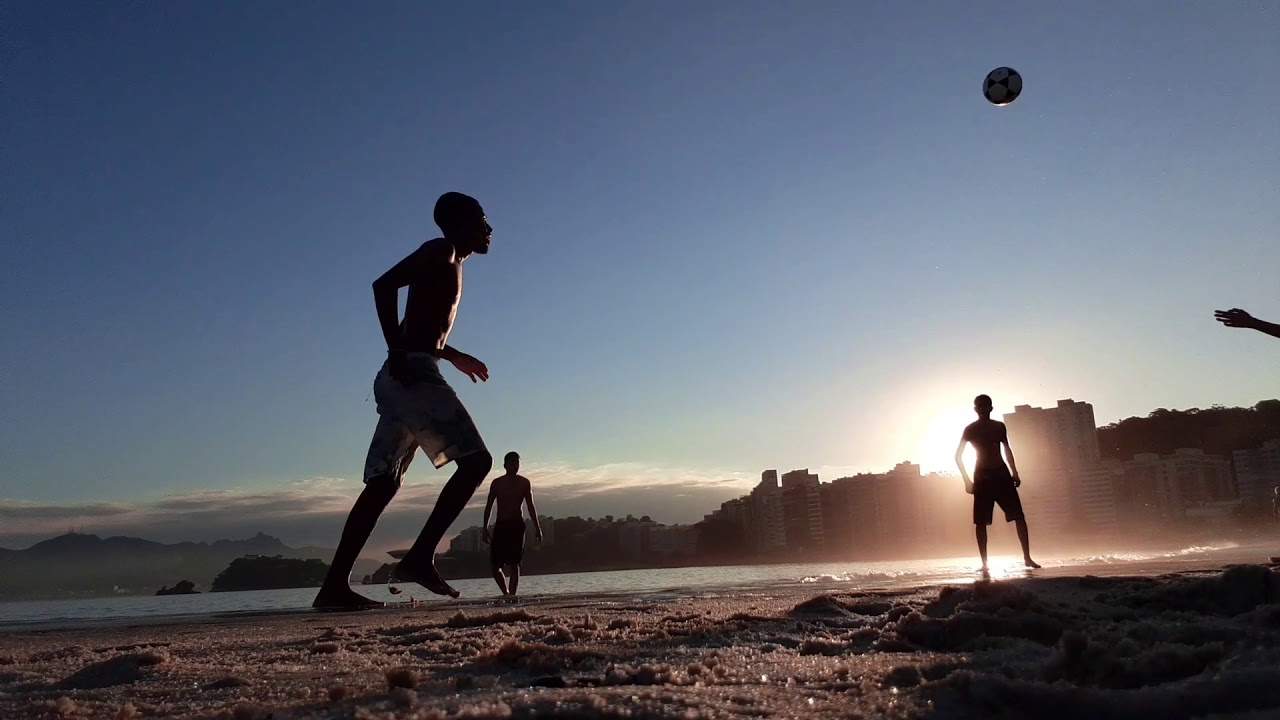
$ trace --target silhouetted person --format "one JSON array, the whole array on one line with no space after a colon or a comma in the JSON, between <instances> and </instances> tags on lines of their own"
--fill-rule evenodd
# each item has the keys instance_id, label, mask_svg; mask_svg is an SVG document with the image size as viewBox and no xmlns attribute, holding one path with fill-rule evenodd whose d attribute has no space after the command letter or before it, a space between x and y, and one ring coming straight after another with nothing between
<instances>
[{"instance_id":1,"label":"silhouetted person","mask_svg":"<svg viewBox=\"0 0 1280 720\"><path fill-rule=\"evenodd\" d=\"M526 505L539 543L543 536L532 496L530 480L518 474L520 457L513 451L507 453L503 460L506 474L494 479L491 483L483 519L483 539L490 544L490 562L493 576L504 596L515 596L518 588L526 527L522 514L522 504ZM496 502L497 512L492 534L489 529L490 513Z\"/></svg>"},{"instance_id":2,"label":"silhouetted person","mask_svg":"<svg viewBox=\"0 0 1280 720\"><path fill-rule=\"evenodd\" d=\"M438 198L433 216L444 237L427 241L372 283L377 313L389 353L373 384L379 417L366 459L363 490L348 517L328 575L313 605L320 607L358 608L379 604L350 590L349 575L356 559L385 507L396 493L419 446L437 468L454 461L457 468L443 488L422 531L395 571L396 578L419 583L433 593L457 597L459 593L443 580L435 567L434 556L438 543L492 468L492 458L468 413L439 371L439 360L447 360L474 382L488 380L488 368L479 360L447 345L462 293L463 261L473 254L488 253L492 230L478 200L453 191ZM398 318L398 292L408 286L404 320Z\"/></svg>"},{"instance_id":3,"label":"silhouetted person","mask_svg":"<svg viewBox=\"0 0 1280 720\"><path fill-rule=\"evenodd\" d=\"M1273 487L1272 508L1273 519L1280 522L1280 486Z\"/></svg>"},{"instance_id":4,"label":"silhouetted person","mask_svg":"<svg viewBox=\"0 0 1280 720\"><path fill-rule=\"evenodd\" d=\"M1029 549L1029 532L1017 489L1021 484L1005 426L1002 422L990 419L994 404L989 396L982 394L974 399L974 408L980 419L965 427L954 457L963 479L966 492L974 495L973 516L976 537L984 575L988 573L987 526L992 523L994 507L997 503L1004 512L1007 521L1015 522L1027 567L1036 568L1041 567L1031 557ZM963 454L966 442L972 444L977 454L972 482L963 461ZM1001 445L1008 460L1008 467L1001 456Z\"/></svg>"},{"instance_id":5,"label":"silhouetted person","mask_svg":"<svg viewBox=\"0 0 1280 720\"><path fill-rule=\"evenodd\" d=\"M1254 317L1244 310L1237 308L1215 311L1215 319L1228 327L1253 329L1280 339L1280 324L1267 322Z\"/></svg>"}]
</instances>

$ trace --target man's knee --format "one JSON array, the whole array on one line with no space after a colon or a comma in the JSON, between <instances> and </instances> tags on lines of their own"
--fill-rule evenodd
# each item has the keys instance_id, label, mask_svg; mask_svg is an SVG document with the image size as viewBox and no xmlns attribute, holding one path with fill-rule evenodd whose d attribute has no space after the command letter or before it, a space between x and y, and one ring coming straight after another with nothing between
<instances>
[{"instance_id":1,"label":"man's knee","mask_svg":"<svg viewBox=\"0 0 1280 720\"><path fill-rule=\"evenodd\" d=\"M401 483L401 476L397 473L381 473L366 478L364 493L370 497L386 503L390 501L398 491Z\"/></svg>"},{"instance_id":2,"label":"man's knee","mask_svg":"<svg viewBox=\"0 0 1280 720\"><path fill-rule=\"evenodd\" d=\"M459 468L475 473L480 476L481 482L492 468L493 462L492 456L487 450L483 449L458 459L457 462Z\"/></svg>"}]
</instances>

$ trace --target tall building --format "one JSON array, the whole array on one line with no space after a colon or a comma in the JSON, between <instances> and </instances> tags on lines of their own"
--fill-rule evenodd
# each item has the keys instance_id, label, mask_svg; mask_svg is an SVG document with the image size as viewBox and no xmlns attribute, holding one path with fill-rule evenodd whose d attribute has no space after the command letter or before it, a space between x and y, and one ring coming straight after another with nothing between
<instances>
[{"instance_id":1,"label":"tall building","mask_svg":"<svg viewBox=\"0 0 1280 720\"><path fill-rule=\"evenodd\" d=\"M787 549L818 549L824 546L824 538L820 483L817 475L809 473L806 468L785 473L781 479L784 528Z\"/></svg>"},{"instance_id":2,"label":"tall building","mask_svg":"<svg viewBox=\"0 0 1280 720\"><path fill-rule=\"evenodd\" d=\"M1234 493L1231 479L1230 462L1226 457L1206 454L1203 450L1195 448L1182 448L1162 458L1167 464L1184 508L1203 503L1232 499Z\"/></svg>"},{"instance_id":3,"label":"tall building","mask_svg":"<svg viewBox=\"0 0 1280 720\"><path fill-rule=\"evenodd\" d=\"M697 546L696 527L688 525L658 525L650 529L649 542L649 550L654 556L665 557L682 557L694 554Z\"/></svg>"},{"instance_id":4,"label":"tall building","mask_svg":"<svg viewBox=\"0 0 1280 720\"><path fill-rule=\"evenodd\" d=\"M1098 478L1108 476L1096 470L1100 457L1093 407L1088 403L1065 399L1052 408L1038 408L1027 405L1016 405L1014 412L1003 416L1018 469L1024 483L1021 493L1026 510L1036 526L1050 532L1061 532L1069 528L1094 529L1100 524L1108 524L1107 516L1090 518L1082 498L1086 497L1085 484L1090 482L1090 491L1095 499L1100 488ZM1089 502L1088 508L1101 508L1098 502Z\"/></svg>"},{"instance_id":5,"label":"tall building","mask_svg":"<svg viewBox=\"0 0 1280 720\"><path fill-rule=\"evenodd\" d=\"M1206 454L1200 449L1184 448L1163 456L1152 453L1140 453L1122 464L1122 476L1117 486L1117 501L1127 520L1145 521L1149 524L1174 522L1186 519L1191 509L1211 504L1229 501L1233 496L1229 461L1224 457Z\"/></svg>"},{"instance_id":6,"label":"tall building","mask_svg":"<svg viewBox=\"0 0 1280 720\"><path fill-rule=\"evenodd\" d=\"M747 499L749 510L749 518L748 539L754 552L765 554L785 550L786 544L782 491L779 485L777 470L766 470L762 472L760 483L753 489Z\"/></svg>"},{"instance_id":7,"label":"tall building","mask_svg":"<svg viewBox=\"0 0 1280 720\"><path fill-rule=\"evenodd\" d=\"M1079 517L1083 518L1092 531L1114 532L1118 527L1119 518L1117 489L1122 484L1124 475L1123 463L1116 460L1104 460L1092 465L1085 466L1078 471L1077 495L1075 499Z\"/></svg>"},{"instance_id":8,"label":"tall building","mask_svg":"<svg viewBox=\"0 0 1280 720\"><path fill-rule=\"evenodd\" d=\"M1280 439L1266 441L1260 448L1233 451L1237 492L1243 503L1256 512L1270 512L1273 487L1280 485Z\"/></svg>"}]
</instances>

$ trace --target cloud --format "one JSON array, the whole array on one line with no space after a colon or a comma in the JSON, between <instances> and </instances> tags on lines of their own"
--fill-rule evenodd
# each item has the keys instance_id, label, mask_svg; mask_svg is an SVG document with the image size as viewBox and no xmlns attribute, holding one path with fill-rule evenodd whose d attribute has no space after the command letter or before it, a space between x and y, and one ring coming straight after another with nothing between
<instances>
[{"instance_id":1,"label":"cloud","mask_svg":"<svg viewBox=\"0 0 1280 720\"><path fill-rule=\"evenodd\" d=\"M335 545L344 520L362 486L359 481L332 477L314 477L267 489L224 488L176 494L135 502L36 503L17 500L0 500L0 546L21 547L71 529L104 535L134 535L167 542L249 536L261 530L294 545ZM520 472L532 480L539 513L554 516L648 515L663 522L694 522L725 500L747 492L752 483L735 473L658 467L632 463L618 463L579 468L566 464L527 465ZM406 545L416 536L434 504L446 474L419 469L414 482L406 482L380 521L370 547L376 550ZM482 486L452 530L479 523L486 495Z\"/></svg>"},{"instance_id":2,"label":"cloud","mask_svg":"<svg viewBox=\"0 0 1280 720\"><path fill-rule=\"evenodd\" d=\"M103 502L72 505L41 504L32 502L0 499L0 518L8 520L27 520L31 519L44 520L58 520L72 518L106 517L127 514L134 510L130 505L119 503L107 503Z\"/></svg>"}]
</instances>

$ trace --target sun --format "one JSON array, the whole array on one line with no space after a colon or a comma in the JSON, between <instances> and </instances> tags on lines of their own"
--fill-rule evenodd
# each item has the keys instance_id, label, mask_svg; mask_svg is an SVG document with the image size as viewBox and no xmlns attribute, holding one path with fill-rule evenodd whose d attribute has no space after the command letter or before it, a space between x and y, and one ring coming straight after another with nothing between
<instances>
[{"instance_id":1,"label":"sun","mask_svg":"<svg viewBox=\"0 0 1280 720\"><path fill-rule=\"evenodd\" d=\"M925 472L955 472L954 452L964 428L976 418L971 408L964 406L955 406L936 410L923 427L916 447L915 456ZM973 448L968 446L965 453L965 463L971 466L973 459Z\"/></svg>"}]
</instances>

